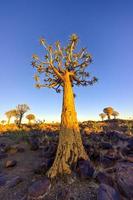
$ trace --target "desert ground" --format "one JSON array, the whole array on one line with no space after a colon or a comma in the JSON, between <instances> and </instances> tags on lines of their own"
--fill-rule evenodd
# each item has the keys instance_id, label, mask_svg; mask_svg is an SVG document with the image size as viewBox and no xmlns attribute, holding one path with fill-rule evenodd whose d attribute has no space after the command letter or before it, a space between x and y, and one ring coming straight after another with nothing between
<instances>
[{"instance_id":1,"label":"desert ground","mask_svg":"<svg viewBox=\"0 0 133 200\"><path fill-rule=\"evenodd\" d=\"M132 200L133 196L133 121L123 120L107 120L103 122L86 121L79 124L83 143L86 151L89 157L89 161L79 160L76 166L73 167L71 176L57 177L54 179L47 179L47 172L52 165L56 153L59 135L59 123L50 124L42 123L35 125L22 125L22 127L18 129L15 124L5 125L0 125L0 200L30 200L34 199L55 200L105 200Z\"/></svg>"}]
</instances>

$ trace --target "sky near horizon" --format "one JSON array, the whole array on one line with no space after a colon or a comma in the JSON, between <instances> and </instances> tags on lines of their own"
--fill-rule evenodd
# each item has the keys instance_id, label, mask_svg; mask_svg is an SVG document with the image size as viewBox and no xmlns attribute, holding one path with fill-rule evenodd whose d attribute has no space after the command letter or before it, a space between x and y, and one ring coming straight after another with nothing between
<instances>
[{"instance_id":1,"label":"sky near horizon","mask_svg":"<svg viewBox=\"0 0 133 200\"><path fill-rule=\"evenodd\" d=\"M59 121L61 112L62 100L62 94L57 94L54 90L43 88L39 90L34 87L34 78L33 80L34 71L31 65L32 57L33 52L39 55L42 51L42 48L39 44L39 38L44 36L48 42L52 44L58 39L64 44L66 44L71 34L75 33L80 37L79 45L82 47L87 47L88 51L93 55L93 63L89 66L91 74L99 79L98 83L91 87L85 87L75 88L76 98L76 108L79 120L99 119L99 115L105 107L110 106L117 110L120 114L120 118L126 118L133 117L133 94L132 90L133 84L133 0L75 0L24 0L20 1L16 0L0 0L0 93L0 120L4 118L4 113L9 110L14 108L19 104L27 103L31 109L29 113L35 113L38 119L44 119L48 121Z\"/></svg>"}]
</instances>

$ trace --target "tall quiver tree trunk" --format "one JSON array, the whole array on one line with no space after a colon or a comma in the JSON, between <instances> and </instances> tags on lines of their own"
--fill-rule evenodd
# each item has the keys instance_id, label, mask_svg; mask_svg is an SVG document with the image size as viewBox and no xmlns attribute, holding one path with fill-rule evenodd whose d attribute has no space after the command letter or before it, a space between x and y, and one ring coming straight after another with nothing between
<instances>
[{"instance_id":1,"label":"tall quiver tree trunk","mask_svg":"<svg viewBox=\"0 0 133 200\"><path fill-rule=\"evenodd\" d=\"M61 124L59 138L59 142L57 151L55 159L53 165L49 171L48 176L52 178L58 175L65 174L70 174L71 172L71 167L77 163L78 159L82 158L86 160L88 159L88 157L85 151L83 146L81 137L78 123L77 118L77 114L75 109L74 98L72 87L70 79L70 73L67 71L64 76L63 95L63 101L61 119Z\"/></svg>"}]
</instances>

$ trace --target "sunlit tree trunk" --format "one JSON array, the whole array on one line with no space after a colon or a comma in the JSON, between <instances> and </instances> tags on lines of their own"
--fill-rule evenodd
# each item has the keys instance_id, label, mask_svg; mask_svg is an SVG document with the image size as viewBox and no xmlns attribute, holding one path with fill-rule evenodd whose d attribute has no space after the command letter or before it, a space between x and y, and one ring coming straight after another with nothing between
<instances>
[{"instance_id":1,"label":"sunlit tree trunk","mask_svg":"<svg viewBox=\"0 0 133 200\"><path fill-rule=\"evenodd\" d=\"M7 124L10 124L11 117L9 117L8 120Z\"/></svg>"},{"instance_id":2,"label":"sunlit tree trunk","mask_svg":"<svg viewBox=\"0 0 133 200\"><path fill-rule=\"evenodd\" d=\"M88 157L85 151L83 146L81 137L78 123L77 118L77 114L75 110L74 98L73 93L69 72L67 72L64 76L63 103L62 107L61 124L59 138L59 142L55 160L52 167L51 168L48 173L48 176L52 178L58 175L65 174L70 174L71 172L71 167L75 165L76 164L78 159L82 158L86 160L88 159Z\"/></svg>"},{"instance_id":3,"label":"sunlit tree trunk","mask_svg":"<svg viewBox=\"0 0 133 200\"><path fill-rule=\"evenodd\" d=\"M21 114L19 119L18 126L19 128L21 126L22 120L23 115Z\"/></svg>"},{"instance_id":4,"label":"sunlit tree trunk","mask_svg":"<svg viewBox=\"0 0 133 200\"><path fill-rule=\"evenodd\" d=\"M109 121L111 119L110 114L107 114L108 118Z\"/></svg>"}]
</instances>

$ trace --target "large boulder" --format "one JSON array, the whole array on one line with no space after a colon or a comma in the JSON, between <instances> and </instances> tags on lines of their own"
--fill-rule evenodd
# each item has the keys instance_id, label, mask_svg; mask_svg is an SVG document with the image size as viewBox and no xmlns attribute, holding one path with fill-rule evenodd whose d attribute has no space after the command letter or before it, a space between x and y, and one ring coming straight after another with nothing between
<instances>
[{"instance_id":1,"label":"large boulder","mask_svg":"<svg viewBox=\"0 0 133 200\"><path fill-rule=\"evenodd\" d=\"M94 169L92 165L89 160L85 160L81 159L78 161L78 168L77 168L79 176L82 178L83 178L87 179L92 177L94 173L95 170Z\"/></svg>"},{"instance_id":2,"label":"large boulder","mask_svg":"<svg viewBox=\"0 0 133 200\"><path fill-rule=\"evenodd\" d=\"M97 198L97 200L121 200L120 197L120 195L118 191L117 191L112 187L108 185L102 183L102 185L101 183L98 189Z\"/></svg>"},{"instance_id":3,"label":"large boulder","mask_svg":"<svg viewBox=\"0 0 133 200\"><path fill-rule=\"evenodd\" d=\"M30 187L28 191L28 200L36 200L44 198L48 193L51 187L51 184L49 179L48 178L44 178L44 179L34 182Z\"/></svg>"},{"instance_id":4,"label":"large boulder","mask_svg":"<svg viewBox=\"0 0 133 200\"><path fill-rule=\"evenodd\" d=\"M120 162L122 163L118 163L116 169L116 179L118 187L121 193L127 197L127 198L132 199L133 195L133 163L128 163L124 162L126 163L122 162L124 163Z\"/></svg>"}]
</instances>

